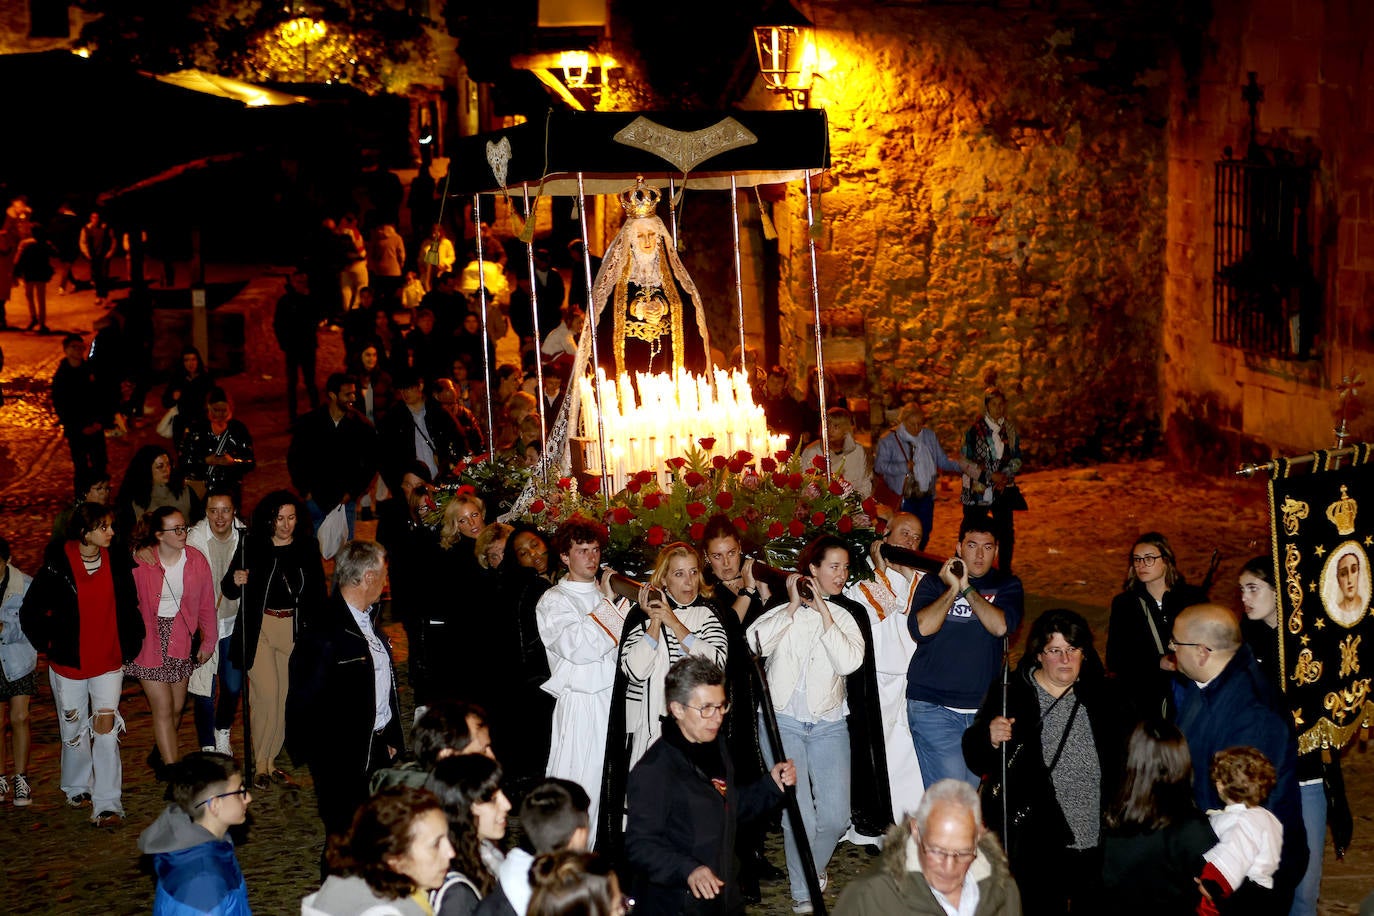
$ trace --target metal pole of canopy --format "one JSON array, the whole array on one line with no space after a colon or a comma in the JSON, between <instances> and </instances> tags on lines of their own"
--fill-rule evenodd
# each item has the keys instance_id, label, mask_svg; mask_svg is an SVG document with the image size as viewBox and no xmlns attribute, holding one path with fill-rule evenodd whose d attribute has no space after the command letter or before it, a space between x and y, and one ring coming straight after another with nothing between
<instances>
[{"instance_id":1,"label":"metal pole of canopy","mask_svg":"<svg viewBox=\"0 0 1374 916\"><path fill-rule=\"evenodd\" d=\"M668 202L670 214L669 227L672 238L674 250L678 250L678 223L677 216L675 182L671 175L668 179L669 198Z\"/></svg>"},{"instance_id":2,"label":"metal pole of canopy","mask_svg":"<svg viewBox=\"0 0 1374 916\"><path fill-rule=\"evenodd\" d=\"M823 349L816 249L813 231L815 222L811 184L811 170L807 169L805 177L806 212L808 229L807 237L810 265L811 292L813 308L815 361L818 380L819 404L821 417L820 434L827 481L832 479L830 443L827 421L827 396Z\"/></svg>"},{"instance_id":3,"label":"metal pole of canopy","mask_svg":"<svg viewBox=\"0 0 1374 916\"><path fill-rule=\"evenodd\" d=\"M487 404L488 452L494 459L496 448L494 437L494 415L492 389L491 343L488 331L487 318L487 291L485 285L485 272L480 213L480 193L475 193L473 200L473 211L478 271L480 315L482 342L482 352Z\"/></svg>"},{"instance_id":4,"label":"metal pole of canopy","mask_svg":"<svg viewBox=\"0 0 1374 916\"><path fill-rule=\"evenodd\" d=\"M537 396L541 431L541 457L547 449L547 434L548 424L546 416L541 347L542 341L542 330L539 324L537 281L534 260L534 241L531 221L534 215L530 202L528 184L522 185L524 206L524 216L530 237L526 244L530 286L530 304L535 346L534 361L538 392Z\"/></svg>"},{"instance_id":5,"label":"metal pole of canopy","mask_svg":"<svg viewBox=\"0 0 1374 916\"><path fill-rule=\"evenodd\" d=\"M577 208L582 235L583 268L587 294L587 314L583 333L591 336L593 393L597 412L597 445L600 459L601 479L601 489L603 504L608 505L610 500L609 485L610 478L607 462L601 388L598 375L599 355L596 331L599 316L596 312L593 290L589 245L590 237L586 218L584 176L582 172L577 172L578 193ZM573 397L571 392L566 396Z\"/></svg>"},{"instance_id":6,"label":"metal pole of canopy","mask_svg":"<svg viewBox=\"0 0 1374 916\"><path fill-rule=\"evenodd\" d=\"M741 257L739 218L736 177L732 174L730 178L730 201L731 205L735 283L737 295L737 316L740 352L740 370L752 388L753 380L749 375L747 366L744 309L744 298Z\"/></svg>"}]
</instances>

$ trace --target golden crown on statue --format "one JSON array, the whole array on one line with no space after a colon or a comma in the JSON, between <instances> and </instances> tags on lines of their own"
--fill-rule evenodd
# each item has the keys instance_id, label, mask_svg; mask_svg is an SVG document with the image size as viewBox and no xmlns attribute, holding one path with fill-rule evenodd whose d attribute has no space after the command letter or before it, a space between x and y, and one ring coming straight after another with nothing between
<instances>
[{"instance_id":1,"label":"golden crown on statue","mask_svg":"<svg viewBox=\"0 0 1374 916\"><path fill-rule=\"evenodd\" d=\"M629 218L645 218L655 216L661 194L656 188L646 186L642 177L637 179L636 186L619 194L622 207Z\"/></svg>"}]
</instances>

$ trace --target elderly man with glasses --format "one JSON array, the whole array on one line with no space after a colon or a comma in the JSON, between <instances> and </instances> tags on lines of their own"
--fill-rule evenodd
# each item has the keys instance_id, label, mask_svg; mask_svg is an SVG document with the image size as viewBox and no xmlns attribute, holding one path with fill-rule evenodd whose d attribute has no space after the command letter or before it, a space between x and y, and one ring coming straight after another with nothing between
<instances>
[{"instance_id":1,"label":"elderly man with glasses","mask_svg":"<svg viewBox=\"0 0 1374 916\"><path fill-rule=\"evenodd\" d=\"M796 771L790 759L775 764L767 776L747 786L736 786L733 763L725 743L717 740L731 705L726 701L724 671L710 659L688 655L672 665L665 679L665 696L669 713L660 736L630 773L628 788L628 818L624 853L632 868L637 914L732 913L744 911L735 869L735 837L739 821L758 817L781 802L783 786L796 784Z\"/></svg>"},{"instance_id":2,"label":"elderly man with glasses","mask_svg":"<svg viewBox=\"0 0 1374 916\"><path fill-rule=\"evenodd\" d=\"M1296 772L1297 746L1291 721L1242 638L1238 616L1226 607L1203 603L1185 609L1174 622L1168 645L1176 655L1177 667L1171 696L1175 722L1187 740L1193 763L1196 801L1202 811L1224 807L1208 769L1214 753L1237 745L1257 748L1276 766L1277 783L1264 805L1283 824L1283 844L1274 887L1276 912L1285 912L1307 863L1308 854Z\"/></svg>"},{"instance_id":3,"label":"elderly man with glasses","mask_svg":"<svg viewBox=\"0 0 1374 916\"><path fill-rule=\"evenodd\" d=\"M916 812L889 830L879 864L845 888L834 911L835 916L945 916L950 913L974 916L1020 916L1022 909L1020 895L996 836L983 828L977 792L963 780L949 778L938 781L927 789Z\"/></svg>"}]
</instances>

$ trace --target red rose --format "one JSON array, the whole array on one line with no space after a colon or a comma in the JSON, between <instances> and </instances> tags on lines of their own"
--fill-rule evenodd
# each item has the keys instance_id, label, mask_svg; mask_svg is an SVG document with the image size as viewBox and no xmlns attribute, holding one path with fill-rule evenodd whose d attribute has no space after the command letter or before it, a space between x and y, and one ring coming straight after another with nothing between
<instances>
[{"instance_id":1,"label":"red rose","mask_svg":"<svg viewBox=\"0 0 1374 916\"><path fill-rule=\"evenodd\" d=\"M661 504L662 498L661 494L654 492L646 495L643 500L643 504L646 509L655 509Z\"/></svg>"},{"instance_id":2,"label":"red rose","mask_svg":"<svg viewBox=\"0 0 1374 916\"><path fill-rule=\"evenodd\" d=\"M655 476L652 471L645 470L641 470L634 475L634 480L641 485L647 484L654 480Z\"/></svg>"},{"instance_id":3,"label":"red rose","mask_svg":"<svg viewBox=\"0 0 1374 916\"><path fill-rule=\"evenodd\" d=\"M664 542L666 533L662 525L653 525L648 530L646 534L646 540L649 545L654 546L659 546Z\"/></svg>"},{"instance_id":4,"label":"red rose","mask_svg":"<svg viewBox=\"0 0 1374 916\"><path fill-rule=\"evenodd\" d=\"M546 510L546 504L544 500L540 499L536 499L530 504L529 509L532 514L539 514Z\"/></svg>"},{"instance_id":5,"label":"red rose","mask_svg":"<svg viewBox=\"0 0 1374 916\"><path fill-rule=\"evenodd\" d=\"M638 493L642 487L636 479L632 478L626 482L626 490L631 493Z\"/></svg>"},{"instance_id":6,"label":"red rose","mask_svg":"<svg viewBox=\"0 0 1374 916\"><path fill-rule=\"evenodd\" d=\"M774 453L774 457L779 464L786 464L790 459L791 453L786 450L781 450Z\"/></svg>"},{"instance_id":7,"label":"red rose","mask_svg":"<svg viewBox=\"0 0 1374 916\"><path fill-rule=\"evenodd\" d=\"M801 537L805 532L805 526L800 520L794 519L789 524L788 528L789 534L795 537Z\"/></svg>"},{"instance_id":8,"label":"red rose","mask_svg":"<svg viewBox=\"0 0 1374 916\"><path fill-rule=\"evenodd\" d=\"M734 526L742 533L746 531L748 527L748 520L741 516L733 519Z\"/></svg>"},{"instance_id":9,"label":"red rose","mask_svg":"<svg viewBox=\"0 0 1374 916\"><path fill-rule=\"evenodd\" d=\"M705 527L703 523L698 522L690 525L688 532L689 539L693 541L699 541L704 535Z\"/></svg>"},{"instance_id":10,"label":"red rose","mask_svg":"<svg viewBox=\"0 0 1374 916\"><path fill-rule=\"evenodd\" d=\"M877 504L875 498L871 497L863 500L861 508L865 514L872 516L875 512Z\"/></svg>"},{"instance_id":11,"label":"red rose","mask_svg":"<svg viewBox=\"0 0 1374 916\"><path fill-rule=\"evenodd\" d=\"M780 537L786 529L784 525L780 522L775 521L768 526L767 535L770 539Z\"/></svg>"},{"instance_id":12,"label":"red rose","mask_svg":"<svg viewBox=\"0 0 1374 916\"><path fill-rule=\"evenodd\" d=\"M702 449L709 451L714 447L716 440L714 437L706 437L698 440Z\"/></svg>"},{"instance_id":13,"label":"red rose","mask_svg":"<svg viewBox=\"0 0 1374 916\"><path fill-rule=\"evenodd\" d=\"M573 479L570 477L560 477L557 483L558 487L566 491L571 489L573 485Z\"/></svg>"},{"instance_id":14,"label":"red rose","mask_svg":"<svg viewBox=\"0 0 1374 916\"><path fill-rule=\"evenodd\" d=\"M788 485L789 477L785 472L778 472L772 474L770 479L773 485L780 489Z\"/></svg>"},{"instance_id":15,"label":"red rose","mask_svg":"<svg viewBox=\"0 0 1374 916\"><path fill-rule=\"evenodd\" d=\"M740 450L735 453L734 458L742 463L746 463L753 459L753 454L744 450Z\"/></svg>"},{"instance_id":16,"label":"red rose","mask_svg":"<svg viewBox=\"0 0 1374 916\"><path fill-rule=\"evenodd\" d=\"M847 515L841 517L838 522L837 526L840 533L846 534L851 532L853 528L853 523L850 517Z\"/></svg>"},{"instance_id":17,"label":"red rose","mask_svg":"<svg viewBox=\"0 0 1374 916\"><path fill-rule=\"evenodd\" d=\"M760 462L760 469L765 473L769 473L770 474L776 471L778 464L772 457L764 457Z\"/></svg>"},{"instance_id":18,"label":"red rose","mask_svg":"<svg viewBox=\"0 0 1374 916\"><path fill-rule=\"evenodd\" d=\"M733 506L733 494L726 492L718 493L715 499L716 506L720 509L727 510Z\"/></svg>"},{"instance_id":19,"label":"red rose","mask_svg":"<svg viewBox=\"0 0 1374 916\"><path fill-rule=\"evenodd\" d=\"M675 457L667 460L668 466L674 470L679 470L686 464L686 460L681 457Z\"/></svg>"},{"instance_id":20,"label":"red rose","mask_svg":"<svg viewBox=\"0 0 1374 916\"><path fill-rule=\"evenodd\" d=\"M633 514L631 510L625 507L617 507L612 511L611 516L615 524L624 525L631 521Z\"/></svg>"},{"instance_id":21,"label":"red rose","mask_svg":"<svg viewBox=\"0 0 1374 916\"><path fill-rule=\"evenodd\" d=\"M826 519L825 512L817 511L812 514L811 518L812 526L819 527L825 523Z\"/></svg>"},{"instance_id":22,"label":"red rose","mask_svg":"<svg viewBox=\"0 0 1374 916\"><path fill-rule=\"evenodd\" d=\"M467 464L465 461L459 461L455 466L452 471L453 476L458 477L466 470Z\"/></svg>"},{"instance_id":23,"label":"red rose","mask_svg":"<svg viewBox=\"0 0 1374 916\"><path fill-rule=\"evenodd\" d=\"M814 456L811 463L815 468L823 470L827 465L827 460L824 454L819 454Z\"/></svg>"},{"instance_id":24,"label":"red rose","mask_svg":"<svg viewBox=\"0 0 1374 916\"><path fill-rule=\"evenodd\" d=\"M794 490L799 490L803 484L803 477L801 473L797 472L790 475L788 482L789 487Z\"/></svg>"},{"instance_id":25,"label":"red rose","mask_svg":"<svg viewBox=\"0 0 1374 916\"><path fill-rule=\"evenodd\" d=\"M833 495L839 496L844 492L844 488L839 479L832 479L828 487L828 491Z\"/></svg>"},{"instance_id":26,"label":"red rose","mask_svg":"<svg viewBox=\"0 0 1374 916\"><path fill-rule=\"evenodd\" d=\"M600 477L589 477L581 484L581 491L584 495L589 496L595 495L600 491L601 481Z\"/></svg>"},{"instance_id":27,"label":"red rose","mask_svg":"<svg viewBox=\"0 0 1374 916\"><path fill-rule=\"evenodd\" d=\"M466 484L459 487L455 493L455 496L463 496L473 495L477 494L474 486Z\"/></svg>"},{"instance_id":28,"label":"red rose","mask_svg":"<svg viewBox=\"0 0 1374 916\"><path fill-rule=\"evenodd\" d=\"M696 518L704 514L706 510L706 506L702 502L695 501L687 504L685 508L691 518Z\"/></svg>"},{"instance_id":29,"label":"red rose","mask_svg":"<svg viewBox=\"0 0 1374 916\"><path fill-rule=\"evenodd\" d=\"M726 467L729 462L728 459L723 456L715 456L712 460L712 464L717 469L722 469Z\"/></svg>"},{"instance_id":30,"label":"red rose","mask_svg":"<svg viewBox=\"0 0 1374 916\"><path fill-rule=\"evenodd\" d=\"M726 463L729 471L732 473L739 474L744 470L745 462L738 459L731 459Z\"/></svg>"},{"instance_id":31,"label":"red rose","mask_svg":"<svg viewBox=\"0 0 1374 916\"><path fill-rule=\"evenodd\" d=\"M705 480L703 475L695 471L691 471L686 474L684 478L685 483L690 487L695 487L701 485Z\"/></svg>"}]
</instances>

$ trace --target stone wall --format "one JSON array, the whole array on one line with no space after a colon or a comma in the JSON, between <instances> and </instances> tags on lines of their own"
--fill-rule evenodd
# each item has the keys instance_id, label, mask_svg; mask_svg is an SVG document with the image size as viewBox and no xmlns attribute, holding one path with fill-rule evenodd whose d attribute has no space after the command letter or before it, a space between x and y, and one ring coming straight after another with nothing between
<instances>
[{"instance_id":1,"label":"stone wall","mask_svg":"<svg viewBox=\"0 0 1374 916\"><path fill-rule=\"evenodd\" d=\"M861 395L871 396L874 415L900 388L915 392L948 445L980 409L983 389L996 384L1008 393L1033 465L1139 454L1155 444L1160 417L1159 350L1164 245L1166 69L1147 28L1124 14L1076 16L974 4L930 6L819 2L805 7L816 25L820 70L811 101L829 112L833 163L815 202L822 219L818 272L828 364L863 367ZM795 186L775 211L782 254L782 346L785 364L804 368L812 362L810 281L803 190Z\"/></svg>"},{"instance_id":2,"label":"stone wall","mask_svg":"<svg viewBox=\"0 0 1374 916\"><path fill-rule=\"evenodd\" d=\"M1163 406L1171 454L1216 471L1232 470L1237 461L1330 446L1341 377L1367 369L1374 339L1374 135L1374 5L1347 0L1216 0L1200 58L1183 54L1172 72L1169 132L1169 198ZM1212 291L1215 164L1227 146L1243 153L1249 138L1249 114L1241 93L1251 71L1265 94L1258 107L1258 141L1285 150L1314 149L1319 158L1313 220L1317 244L1314 260L1325 312L1316 333L1315 358L1301 361L1260 358L1242 349L1212 343ZM1360 440L1374 435L1374 417L1353 417L1352 430Z\"/></svg>"}]
</instances>

